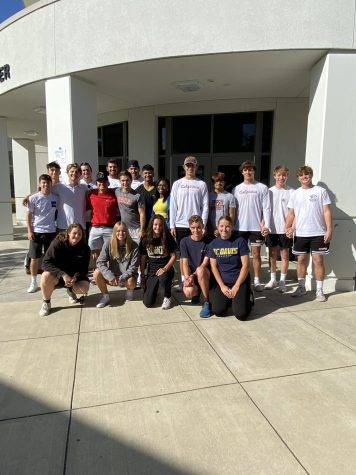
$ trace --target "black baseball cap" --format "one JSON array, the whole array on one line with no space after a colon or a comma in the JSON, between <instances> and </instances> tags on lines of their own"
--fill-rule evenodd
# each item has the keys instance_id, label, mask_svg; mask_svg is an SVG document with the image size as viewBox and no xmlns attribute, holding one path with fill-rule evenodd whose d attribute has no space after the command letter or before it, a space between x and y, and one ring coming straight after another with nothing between
<instances>
[{"instance_id":1,"label":"black baseball cap","mask_svg":"<svg viewBox=\"0 0 356 475\"><path fill-rule=\"evenodd\" d=\"M98 172L96 176L96 181L108 181L108 177L106 173L100 172Z\"/></svg>"}]
</instances>

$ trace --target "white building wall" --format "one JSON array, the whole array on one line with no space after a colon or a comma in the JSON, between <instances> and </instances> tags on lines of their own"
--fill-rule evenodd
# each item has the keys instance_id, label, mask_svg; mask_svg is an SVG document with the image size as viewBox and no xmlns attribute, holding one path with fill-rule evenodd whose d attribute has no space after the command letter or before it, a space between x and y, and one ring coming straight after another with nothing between
<instances>
[{"instance_id":1,"label":"white building wall","mask_svg":"<svg viewBox=\"0 0 356 475\"><path fill-rule=\"evenodd\" d=\"M274 115L271 168L271 173L275 166L282 164L286 165L290 169L288 184L293 187L299 186L298 182L295 176L295 172L298 166L303 165L305 160L305 153L309 103L308 98L302 98L298 99L292 98L277 98ZM273 178L271 175L271 183L273 183Z\"/></svg>"},{"instance_id":2,"label":"white building wall","mask_svg":"<svg viewBox=\"0 0 356 475\"><path fill-rule=\"evenodd\" d=\"M312 69L310 103L306 155L306 161L314 170L314 183L319 183L328 190L332 203L332 209L334 220L334 233L331 247L332 253L326 260L329 285L339 290L355 290L356 262L356 203L355 192L356 162L354 158L356 147L356 91L355 87L356 69L356 54L331 53Z\"/></svg>"},{"instance_id":3,"label":"white building wall","mask_svg":"<svg viewBox=\"0 0 356 475\"><path fill-rule=\"evenodd\" d=\"M9 175L10 177L9 158L8 149L7 126L6 118L0 117L0 159L1 171L0 178L0 240L4 241L13 239L12 209L11 205L10 184Z\"/></svg>"},{"instance_id":4,"label":"white building wall","mask_svg":"<svg viewBox=\"0 0 356 475\"><path fill-rule=\"evenodd\" d=\"M150 164L157 167L157 162L155 164L157 135L157 120L156 120L154 107L146 107L142 108L134 109L129 110L128 119L129 117L129 160L138 160L141 168L146 164Z\"/></svg>"},{"instance_id":5,"label":"white building wall","mask_svg":"<svg viewBox=\"0 0 356 475\"><path fill-rule=\"evenodd\" d=\"M32 140L19 139L15 140L12 140L13 163L15 198L16 214L16 223L22 225L26 224L26 219L27 209L22 203L24 198L30 194L37 191L36 161L35 158L35 145Z\"/></svg>"},{"instance_id":6,"label":"white building wall","mask_svg":"<svg viewBox=\"0 0 356 475\"><path fill-rule=\"evenodd\" d=\"M304 49L354 48L354 27L355 0L269 0L222 0L218 6L215 0L153 0L149 2L126 0L62 0L50 2L46 0L1 25L0 46L2 57L12 67L12 78L1 86L3 92L33 81L103 66L167 57L221 53L226 52Z\"/></svg>"}]
</instances>

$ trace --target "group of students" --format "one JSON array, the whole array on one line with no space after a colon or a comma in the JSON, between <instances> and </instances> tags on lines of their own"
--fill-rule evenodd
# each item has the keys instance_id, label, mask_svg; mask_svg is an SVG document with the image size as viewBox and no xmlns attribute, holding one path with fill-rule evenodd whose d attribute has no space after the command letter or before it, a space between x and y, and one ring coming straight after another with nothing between
<instances>
[{"instance_id":1,"label":"group of students","mask_svg":"<svg viewBox=\"0 0 356 475\"><path fill-rule=\"evenodd\" d=\"M61 269L57 264L65 265L65 259L56 260L57 247L69 249L71 258L77 252L89 266L90 252L97 263L94 278L102 295L97 306L101 308L109 303L108 285L126 287L126 298L132 301L134 288L138 285L144 289L143 303L148 307L154 305L160 287L163 292L163 310L171 307L171 290L178 248L180 252L180 269L183 293L194 303L202 302L201 317L224 314L228 304L232 302L233 312L237 318L246 319L253 303L249 270L249 243L252 251L254 278L252 288L256 291L275 288L284 293L290 248L293 243L293 253L298 256L298 287L292 295L298 297L305 294L305 278L309 254L312 254L317 284L316 299L325 301L323 290L324 273L323 256L328 253L332 232L330 200L325 189L312 184L313 171L309 166L300 167L296 173L301 186L297 191L287 187L288 170L284 165L274 169L275 186L269 189L254 179L256 168L252 162L245 162L239 167L244 181L230 193L224 190L224 173L217 172L212 177L213 191L209 193L206 183L197 177L198 163L195 157L187 156L183 164L184 176L173 183L171 192L168 180L163 179L154 184L154 171L151 165L144 166L140 178L138 162L130 161L128 169L119 173L117 164L107 163L107 174L99 172L95 183L91 180L89 164L82 164L83 172L75 163L67 166L68 183L53 183L53 175L40 175L40 192L28 197L28 228L30 243L30 255L35 262L43 248L46 252L42 265L43 272L41 285L44 299L40 314L48 315L50 308L50 295L56 285L65 285L71 301L78 301L77 290L84 295L88 289L88 278L68 277L74 269ZM260 251L264 242L269 248L271 279L264 287L260 281L261 259ZM91 224L88 247L85 240L85 208L91 211ZM281 274L278 282L276 276L277 248L281 254ZM60 212L73 222L62 228ZM82 212L81 220L76 219L79 201ZM28 292L37 287L37 283L32 281ZM31 273L34 280L35 270L31 259ZM60 234L52 241L58 229ZM46 273L52 273L51 280Z\"/></svg>"}]
</instances>

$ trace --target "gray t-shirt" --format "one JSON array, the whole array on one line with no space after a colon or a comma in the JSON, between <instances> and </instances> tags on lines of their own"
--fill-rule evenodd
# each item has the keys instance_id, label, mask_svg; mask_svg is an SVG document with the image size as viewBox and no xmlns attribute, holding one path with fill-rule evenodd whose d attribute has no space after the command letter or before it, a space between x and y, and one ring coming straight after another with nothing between
<instances>
[{"instance_id":1,"label":"gray t-shirt","mask_svg":"<svg viewBox=\"0 0 356 475\"><path fill-rule=\"evenodd\" d=\"M211 192L209 194L209 207L208 228L211 232L215 230L217 226L219 218L223 216L229 215L229 208L236 208L236 201L234 196L230 193L225 191L221 193Z\"/></svg>"},{"instance_id":2,"label":"gray t-shirt","mask_svg":"<svg viewBox=\"0 0 356 475\"><path fill-rule=\"evenodd\" d=\"M121 188L117 188L115 192L121 216L121 220L126 224L129 229L136 229L140 228L139 208L144 208L144 204L143 199L140 193L132 189L128 192L124 192Z\"/></svg>"}]
</instances>

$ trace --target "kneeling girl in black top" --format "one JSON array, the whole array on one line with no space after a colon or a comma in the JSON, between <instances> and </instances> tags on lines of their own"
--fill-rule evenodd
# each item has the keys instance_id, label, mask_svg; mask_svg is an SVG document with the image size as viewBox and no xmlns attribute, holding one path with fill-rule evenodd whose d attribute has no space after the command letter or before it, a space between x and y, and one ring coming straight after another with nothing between
<instances>
[{"instance_id":1,"label":"kneeling girl in black top","mask_svg":"<svg viewBox=\"0 0 356 475\"><path fill-rule=\"evenodd\" d=\"M172 307L171 298L171 288L174 275L174 264L176 260L176 252L177 246L166 225L165 220L161 215L155 215L150 219L145 236L142 239L139 246L141 257L141 285L144 289L143 302L146 307L152 307L155 303L157 296L159 286L164 287L164 297L162 305L162 309L168 309ZM146 266L147 264L147 276L144 275Z\"/></svg>"},{"instance_id":2,"label":"kneeling girl in black top","mask_svg":"<svg viewBox=\"0 0 356 475\"><path fill-rule=\"evenodd\" d=\"M212 306L212 312L218 316L222 316L226 313L229 303L232 302L232 310L235 317L240 320L245 320L248 316L251 310L251 294L249 268L249 249L245 240L233 234L233 226L231 216L224 216L219 219L217 228L219 236L210 243L207 254L210 259L211 270L218 284L212 289L210 298Z\"/></svg>"}]
</instances>

